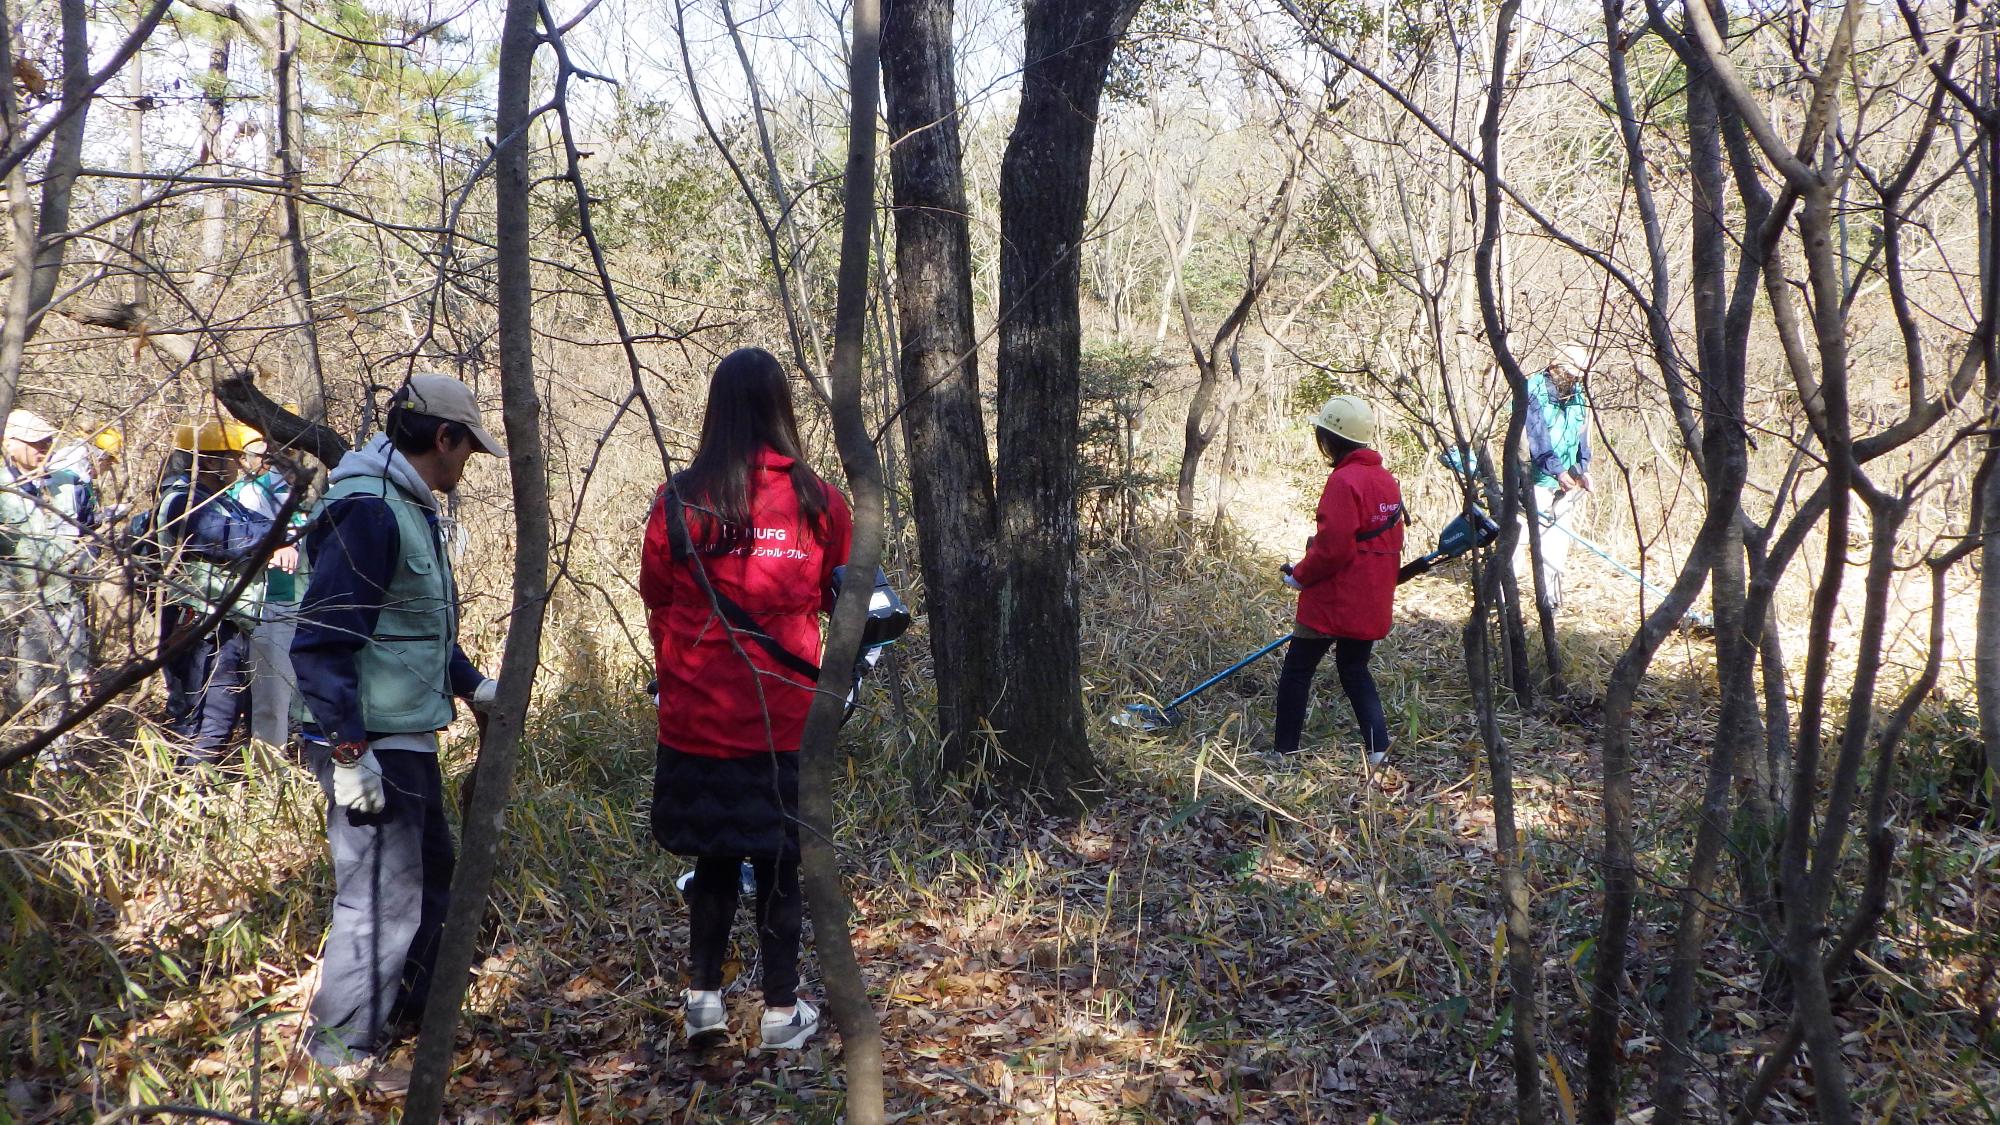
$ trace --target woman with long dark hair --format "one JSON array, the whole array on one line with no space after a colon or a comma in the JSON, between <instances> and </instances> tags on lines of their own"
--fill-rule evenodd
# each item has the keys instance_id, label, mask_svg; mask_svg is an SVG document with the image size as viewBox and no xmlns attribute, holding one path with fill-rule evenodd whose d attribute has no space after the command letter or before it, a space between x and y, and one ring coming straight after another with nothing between
<instances>
[{"instance_id":1,"label":"woman with long dark hair","mask_svg":"<svg viewBox=\"0 0 2000 1125\"><path fill-rule=\"evenodd\" d=\"M798 754L821 652L818 615L831 609L832 570L848 560L852 518L846 499L805 464L785 370L768 351L745 347L723 358L712 376L698 450L688 468L658 492L645 534L640 585L656 656L659 691L658 749L651 815L654 838L667 850L696 860L686 892L690 922L690 979L684 1026L689 1041L708 1041L727 1033L721 971L737 903L740 865L747 859L756 873L755 915L763 968L762 1046L771 1049L798 1047L818 1029L818 1011L797 996L802 904L798 876Z\"/></svg>"}]
</instances>

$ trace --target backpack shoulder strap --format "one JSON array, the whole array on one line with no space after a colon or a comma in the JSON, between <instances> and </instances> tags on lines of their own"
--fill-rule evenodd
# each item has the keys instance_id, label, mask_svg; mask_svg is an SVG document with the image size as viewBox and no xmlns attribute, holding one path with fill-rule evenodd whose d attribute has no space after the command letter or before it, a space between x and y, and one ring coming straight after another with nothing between
<instances>
[{"instance_id":1,"label":"backpack shoulder strap","mask_svg":"<svg viewBox=\"0 0 2000 1125\"><path fill-rule=\"evenodd\" d=\"M1366 532L1357 533L1355 542L1360 543L1367 542L1381 536L1407 518L1405 506L1399 502L1395 507L1389 519L1381 525Z\"/></svg>"},{"instance_id":2,"label":"backpack shoulder strap","mask_svg":"<svg viewBox=\"0 0 2000 1125\"><path fill-rule=\"evenodd\" d=\"M699 583L732 630L748 636L768 652L781 666L816 683L820 675L820 667L786 648L767 632L749 612L698 573ZM683 504L677 488L670 486L662 491L671 547L674 559L699 566L699 561L690 558L692 539L686 523Z\"/></svg>"}]
</instances>

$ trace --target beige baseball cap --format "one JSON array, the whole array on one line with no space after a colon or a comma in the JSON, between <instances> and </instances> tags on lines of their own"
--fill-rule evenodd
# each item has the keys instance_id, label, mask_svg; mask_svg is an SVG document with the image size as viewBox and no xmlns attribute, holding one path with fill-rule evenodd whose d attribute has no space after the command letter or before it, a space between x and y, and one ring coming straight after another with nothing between
<instances>
[{"instance_id":1,"label":"beige baseball cap","mask_svg":"<svg viewBox=\"0 0 2000 1125\"><path fill-rule=\"evenodd\" d=\"M56 427L36 413L23 409L15 409L7 416L4 436L31 444L37 444L52 440L57 434Z\"/></svg>"},{"instance_id":2,"label":"beige baseball cap","mask_svg":"<svg viewBox=\"0 0 2000 1125\"><path fill-rule=\"evenodd\" d=\"M410 410L433 417L466 425L478 450L496 456L506 456L505 449L497 439L483 427L480 413L472 389L464 383L446 375L431 373L412 374L405 387L407 405Z\"/></svg>"}]
</instances>

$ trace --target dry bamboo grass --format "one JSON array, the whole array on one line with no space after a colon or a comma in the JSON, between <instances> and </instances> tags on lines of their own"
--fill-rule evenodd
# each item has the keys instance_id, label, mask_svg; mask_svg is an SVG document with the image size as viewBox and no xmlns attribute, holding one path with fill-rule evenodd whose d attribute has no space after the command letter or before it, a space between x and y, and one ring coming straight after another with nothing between
<instances>
[{"instance_id":1,"label":"dry bamboo grass","mask_svg":"<svg viewBox=\"0 0 2000 1125\"><path fill-rule=\"evenodd\" d=\"M1491 821L1458 652L1462 573L1449 569L1405 589L1399 631L1382 647L1377 668L1397 742L1394 773L1369 784L1338 692L1322 683L1301 769L1275 777L1251 753L1267 741L1273 662L1213 691L1166 737L1139 737L1099 721L1092 731L1116 784L1092 816L1071 823L974 803L965 783L932 779L921 644L903 649L903 718L881 684L849 732L840 842L856 892L856 939L885 1021L892 1111L938 1121L1471 1121L1503 1118L1511 1094L1495 1021L1505 1005L1490 892ZM179 1101L287 1119L386 1120L383 1103L277 1104L278 1063L307 992L327 897L316 790L298 769L266 761L241 785L202 793L172 774L160 752L103 761L91 776L40 780L1 823L11 925L0 1024L15 1117L71 1119L127 1101ZM833 1121L841 1103L830 1042L790 1057L757 1056L735 1044L692 1058L676 1042L685 917L670 884L679 867L644 838L652 729L619 633L579 598L536 714L488 949L476 976L451 1112L468 1121ZM1881 1115L1916 1120L1982 1120L1978 1090L2000 1079L1980 1044L1993 986L1994 837L1969 821L1944 762L1956 745L1949 716L1929 715L1920 732L1897 908L1846 1001L1862 1098ZM1094 551L1086 569L1088 695L1099 717L1132 698L1163 696L1278 634L1289 612L1270 555L1167 546L1166 530L1143 529L1136 548ZM1586 698L1543 713L1505 717L1517 751L1555 1067L1572 1075L1595 899L1595 721ZM1639 705L1641 862L1654 890L1675 878L1711 713L1707 644L1693 637L1666 652ZM1780 1019L1743 932L1723 932L1709 952L1716 999L1702 1044L1707 1099L1748 1063ZM1587 585L1568 637L1581 683L1600 675L1629 603ZM1654 893L1642 900L1634 983L1642 997L1670 916ZM741 930L731 1013L738 1029L754 1020L754 946ZM1633 1005L1627 1051L1638 1068L1657 1047L1644 1004ZM1805 1087L1789 1086L1770 1119L1808 1120Z\"/></svg>"}]
</instances>

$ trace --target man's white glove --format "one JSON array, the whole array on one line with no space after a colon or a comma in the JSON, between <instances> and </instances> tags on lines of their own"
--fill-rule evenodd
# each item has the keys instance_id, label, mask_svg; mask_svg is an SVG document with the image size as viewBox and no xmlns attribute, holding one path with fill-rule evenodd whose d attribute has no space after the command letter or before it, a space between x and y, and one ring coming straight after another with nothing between
<instances>
[{"instance_id":1,"label":"man's white glove","mask_svg":"<svg viewBox=\"0 0 2000 1125\"><path fill-rule=\"evenodd\" d=\"M470 698L470 704L477 711L484 712L490 708L497 696L498 682L492 678L485 678L475 689Z\"/></svg>"},{"instance_id":2,"label":"man's white glove","mask_svg":"<svg viewBox=\"0 0 2000 1125\"><path fill-rule=\"evenodd\" d=\"M1296 591L1302 591L1303 587L1294 576L1290 564L1281 568L1281 575L1283 583L1286 587Z\"/></svg>"},{"instance_id":3,"label":"man's white glove","mask_svg":"<svg viewBox=\"0 0 2000 1125\"><path fill-rule=\"evenodd\" d=\"M380 766L372 750L363 753L352 765L333 764L334 803L354 813L371 814L382 811L386 803Z\"/></svg>"}]
</instances>

